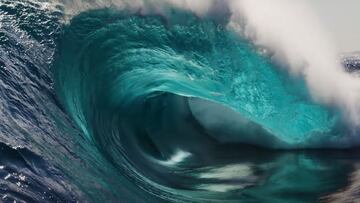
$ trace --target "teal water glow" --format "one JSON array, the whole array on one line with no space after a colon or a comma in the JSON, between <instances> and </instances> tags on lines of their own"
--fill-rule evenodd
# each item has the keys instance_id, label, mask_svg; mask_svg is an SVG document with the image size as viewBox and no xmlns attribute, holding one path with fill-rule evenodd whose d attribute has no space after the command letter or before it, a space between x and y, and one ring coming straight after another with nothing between
<instances>
[{"instance_id":1,"label":"teal water glow","mask_svg":"<svg viewBox=\"0 0 360 203\"><path fill-rule=\"evenodd\" d=\"M56 61L53 68L57 93L69 113L83 132L87 141L81 141L89 153L98 158L96 165L110 169L110 174L120 178L111 185L104 181L103 187L109 188L117 194L117 186L126 188L124 194L138 194L139 199L155 198L154 202L163 201L177 202L190 201L199 202L233 200L253 200L289 202L313 200L334 190L345 182L334 178L334 185L319 188L316 182L321 182L337 173L337 169L330 169L329 164L308 160L307 155L280 155L256 149L249 149L241 143L276 149L286 149L336 147L342 148L348 146L339 143L346 133L339 113L334 109L313 102L303 81L290 76L257 49L251 42L240 37L222 23L206 18L198 18L186 12L174 10L172 16L166 18L154 15L145 16L111 9L86 11L73 18L64 30L59 43ZM283 198L277 197L277 193L282 191L290 196ZM308 195L302 198L295 191L303 191ZM340 172L348 171L348 166L338 168ZM300 176L293 179L287 179L295 174ZM301 181L305 177L308 185Z\"/></svg>"},{"instance_id":2,"label":"teal water glow","mask_svg":"<svg viewBox=\"0 0 360 203\"><path fill-rule=\"evenodd\" d=\"M343 131L339 114L333 109L317 104L311 100L303 81L289 76L282 68L271 61L268 56L261 54L251 42L242 38L224 25L209 18L198 18L186 12L174 10L173 16L166 18L154 15L143 16L110 9L85 12L75 17L65 29L59 45L54 71L57 92L69 113L74 119L89 141L88 151L96 153L105 158L123 175L146 191L168 201L203 201L203 198L218 200L243 198L242 192L230 197L227 192L242 190L261 181L261 176L257 179L253 168L245 163L245 175L240 175L240 182L232 183L233 179L237 180L239 177L230 178L230 183L218 177L208 179L191 170L211 165L204 171L222 170L220 166L212 165L221 157L228 144L249 144L272 148L346 147L338 144ZM271 189L262 186L258 189L266 196ZM320 189L325 192L335 189L331 187ZM126 179L121 179L122 183L130 186ZM312 194L311 198L316 198L318 191ZM238 167L224 165L232 170ZM304 190L304 186L299 186L298 190ZM252 197L252 190L247 190ZM139 192L135 188L129 190Z\"/></svg>"},{"instance_id":3,"label":"teal water glow","mask_svg":"<svg viewBox=\"0 0 360 203\"><path fill-rule=\"evenodd\" d=\"M234 110L246 120L248 125L263 133L273 137L273 143L266 147L312 147L314 140L323 139L335 139L338 135L335 129L339 119L332 111L311 101L305 86L301 81L291 78L265 56L260 54L250 42L241 38L223 25L206 19L200 19L185 13L174 14L175 18L183 18L181 22L174 23L171 19L166 20L158 16L143 17L135 15L130 16L111 10L84 13L75 18L67 29L61 47L56 74L60 85L59 91L70 112L89 137L93 136L93 124L89 125L98 115L108 111L122 115L136 103L166 92L189 97L199 98L221 104ZM245 135L239 135L236 141L246 143L261 144Z\"/></svg>"}]
</instances>

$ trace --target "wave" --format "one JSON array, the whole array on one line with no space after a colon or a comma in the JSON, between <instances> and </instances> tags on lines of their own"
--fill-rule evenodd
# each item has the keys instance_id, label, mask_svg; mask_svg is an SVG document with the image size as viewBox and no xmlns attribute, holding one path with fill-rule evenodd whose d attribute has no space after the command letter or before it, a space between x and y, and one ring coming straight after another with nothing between
<instances>
[{"instance_id":1,"label":"wave","mask_svg":"<svg viewBox=\"0 0 360 203\"><path fill-rule=\"evenodd\" d=\"M360 119L358 117L360 110L359 101L360 84L357 76L346 72L339 61L335 59L339 53L331 36L322 26L317 16L305 2L290 3L285 0L278 0L271 2L260 0L253 1L249 0L236 1L232 0L221 1L217 0L202 0L195 3L184 0L138 0L134 1L120 0L106 0L82 1L62 0L67 19L70 19L83 11L102 8L114 8L144 15L160 15L167 19L173 19L172 14L173 9L186 10L201 18L211 18L220 21L228 19L227 26L243 37L249 40L278 63L286 65L282 66L293 76L303 78L313 99L324 105L332 106L341 110L346 121L357 128Z\"/></svg>"},{"instance_id":2,"label":"wave","mask_svg":"<svg viewBox=\"0 0 360 203\"><path fill-rule=\"evenodd\" d=\"M156 132L161 122L160 116L172 102L163 101L155 105L150 101L162 98L169 93L187 98L191 112L206 130L230 131L227 136L211 135L220 142L237 142L260 145L262 140L269 140L266 146L272 148L320 147L326 143L327 148L332 141L336 147L347 130L341 120L340 113L333 109L313 102L304 81L296 78L292 78L273 63L269 57L262 55L254 45L237 35L223 24L206 19L200 19L186 12L174 10L173 18L181 19L181 23L157 16L141 16L110 9L85 12L74 18L66 29L60 43L57 62L55 66L55 74L58 92L70 113L90 139L95 137L106 146L108 137L122 136L121 122L140 123L137 127L145 126L145 131L152 129ZM178 116L170 111L165 114L169 118ZM228 117L216 112L230 112ZM194 99L199 99L203 101L200 106ZM151 108L157 108L158 115ZM149 110L152 117L147 116ZM225 119L217 119L220 115ZM232 128L224 128L232 125Z\"/></svg>"},{"instance_id":3,"label":"wave","mask_svg":"<svg viewBox=\"0 0 360 203\"><path fill-rule=\"evenodd\" d=\"M184 164L188 167L195 164L208 163L206 158L212 154L214 149L221 151L233 145L242 149L241 144L253 145L276 149L319 148L347 148L352 146L350 127L343 121L340 110L314 102L304 80L293 77L247 39L240 36L227 26L227 22L218 22L208 18L200 18L187 11L176 9L172 10L171 18L158 15L145 15L112 9L101 9L84 12L73 18L65 28L59 42L53 70L57 93L69 113L82 131L89 143L93 144L98 152L115 166L117 170L139 183L148 192L163 196L167 201L190 200L195 197L183 192L179 196L179 190L188 187L182 178L193 182L194 175L179 174L170 178L172 171ZM197 184L198 189L212 190L210 184ZM252 180L247 180L240 185L252 185Z\"/></svg>"},{"instance_id":4,"label":"wave","mask_svg":"<svg viewBox=\"0 0 360 203\"><path fill-rule=\"evenodd\" d=\"M6 191L0 191L0 195L12 193L3 200L23 200L31 193L30 201L74 201L179 202L268 201L274 199L281 201L296 200L312 201L348 186L344 178L356 168L342 151L328 151L323 148L347 149L358 146L356 119L346 114L351 108L346 105L356 100L356 83L344 100L333 98L340 95L335 91L326 99L329 81L340 82L351 73L334 71L338 68L331 51L301 43L291 46L291 42L303 33L294 34L294 38L279 37L276 31L267 28L256 15L262 10L248 1L198 1L195 6L186 0L180 1L84 1L34 2L6 0L0 7L0 18L5 24L0 29L0 62L1 102L5 104L0 110L5 115L0 126L0 146L5 157L0 160L0 176L13 168L31 181L33 185L19 191L15 186L18 179L11 180ZM320 85L311 83L321 72L345 76L338 80L327 76ZM324 57L309 58L305 53L311 48L324 53ZM312 72L313 68L320 64L331 69ZM323 149L326 155L316 151L302 151L301 149ZM356 79L351 75L351 82L336 90L344 90ZM279 191L288 194L278 198ZM273 26L283 33L283 27ZM264 38L264 33L269 33L270 38ZM307 194L300 197L299 190ZM355 152L350 158L358 158ZM9 154L15 154L14 162ZM295 55L301 59L293 61ZM47 191L48 196L39 194Z\"/></svg>"}]
</instances>

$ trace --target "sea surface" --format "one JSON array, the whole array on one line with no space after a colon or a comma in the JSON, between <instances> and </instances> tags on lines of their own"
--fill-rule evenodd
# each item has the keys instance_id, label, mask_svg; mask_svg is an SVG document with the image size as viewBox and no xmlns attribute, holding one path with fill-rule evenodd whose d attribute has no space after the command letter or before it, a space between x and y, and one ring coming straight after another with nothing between
<instances>
[{"instance_id":1,"label":"sea surface","mask_svg":"<svg viewBox=\"0 0 360 203\"><path fill-rule=\"evenodd\" d=\"M305 82L300 78L293 77L252 41L239 35L227 26L229 11L223 8L221 15L198 16L195 12L168 5L161 13L106 5L106 1L78 1L68 6L65 1L25 0L0 0L0 202L210 202L269 202L273 203L312 202L355 202L360 200L360 156L359 143L351 140L360 133L344 121L342 111L313 101ZM360 53L339 55L345 70L356 75L360 69Z\"/></svg>"}]
</instances>

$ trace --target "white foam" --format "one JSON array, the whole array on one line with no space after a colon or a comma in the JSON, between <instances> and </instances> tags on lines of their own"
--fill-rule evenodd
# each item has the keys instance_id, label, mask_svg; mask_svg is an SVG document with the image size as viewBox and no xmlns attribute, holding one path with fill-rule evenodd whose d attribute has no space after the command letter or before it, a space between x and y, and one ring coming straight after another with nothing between
<instances>
[{"instance_id":1,"label":"white foam","mask_svg":"<svg viewBox=\"0 0 360 203\"><path fill-rule=\"evenodd\" d=\"M262 0L243 0L230 2L233 13L231 25L241 25L241 34L254 41L255 44L266 47L273 52L273 59L287 64L285 67L294 75L304 78L314 99L324 104L336 106L343 110L344 114L352 124L360 125L360 79L355 76L345 72L340 62L336 60L338 51L336 50L334 41L329 37L330 35L323 29L319 19L305 2L284 0L274 0L270 1Z\"/></svg>"}]
</instances>

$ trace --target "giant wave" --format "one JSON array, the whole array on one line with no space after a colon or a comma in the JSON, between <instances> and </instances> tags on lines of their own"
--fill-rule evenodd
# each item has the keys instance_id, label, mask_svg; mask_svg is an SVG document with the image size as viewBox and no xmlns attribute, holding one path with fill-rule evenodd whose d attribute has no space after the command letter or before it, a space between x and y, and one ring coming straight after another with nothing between
<instances>
[{"instance_id":1,"label":"giant wave","mask_svg":"<svg viewBox=\"0 0 360 203\"><path fill-rule=\"evenodd\" d=\"M166 112L165 121L178 116L165 108L174 101L167 101L168 95L178 95L186 100L194 117L210 135L221 143L236 142L259 145L271 148L286 148L319 147L333 143L334 148L348 132L340 117L340 112L328 107L315 103L308 92L305 82L300 78L294 78L284 71L266 55L262 54L258 48L236 34L223 23L218 23L206 18L200 19L187 12L175 10L171 19L166 19L156 15L144 16L109 9L86 12L74 18L66 29L61 41L55 71L55 75L59 93L72 116L90 139L96 138L102 141L112 136L118 137L124 134L121 123L126 121L131 123L141 122L134 127L140 128L146 126L144 130L149 134L157 133L163 121L157 117ZM211 133L217 131L228 133ZM175 21L181 18L181 22ZM158 102L154 106L153 101Z\"/></svg>"},{"instance_id":2,"label":"giant wave","mask_svg":"<svg viewBox=\"0 0 360 203\"><path fill-rule=\"evenodd\" d=\"M188 202L258 202L311 202L320 198L341 199L336 193L340 187L350 193L357 186L340 177L351 175L356 180L356 168L352 161L358 154L333 149L348 149L358 146L358 129L356 113L357 79L354 75L339 69L327 46L319 42L319 48L309 46L296 37L301 36L303 27L299 22L298 34L278 29L290 29L275 20L271 26L262 24L266 15L261 9L266 5L244 0L239 9L236 1L200 1L195 6L186 1L164 1L76 1L64 0L55 4L47 2L31 3L22 1L0 5L0 15L17 26L15 30L0 27L4 44L0 46L0 65L4 73L0 79L6 90L1 98L7 105L2 110L12 117L0 124L2 154L15 154L15 159L6 156L1 160L0 175L11 170L19 171L20 180L33 180L30 187L15 189L16 179L8 187L4 200L21 200L25 198L35 201L63 201ZM32 23L34 16L39 16L40 20ZM279 35L279 33L291 33L290 37ZM16 74L9 74L4 70L11 70ZM41 182L41 176L46 176L46 181ZM24 193L33 194L33 199Z\"/></svg>"},{"instance_id":3,"label":"giant wave","mask_svg":"<svg viewBox=\"0 0 360 203\"><path fill-rule=\"evenodd\" d=\"M347 137L351 132L337 109L314 102L309 92L305 81L298 77L293 77L250 41L240 36L233 30L227 26L227 21L218 21L205 17L198 17L187 11L175 9L166 18L160 15L135 13L113 9L102 9L85 12L73 18L66 27L59 43L57 57L53 68L57 92L69 113L87 138L105 158L115 165L118 170L140 183L148 191L167 195L167 201L173 198L186 200L189 196L178 197L178 187L190 187L181 178L193 179L194 173L177 175L169 179L172 170L184 164L187 168L195 164L208 164L208 159L214 149L222 151L232 145L239 150L243 149L240 144L253 145L276 149L321 148L346 148L351 146ZM197 184L201 189L212 190L210 186ZM252 180L246 180L241 185L252 185Z\"/></svg>"}]
</instances>

